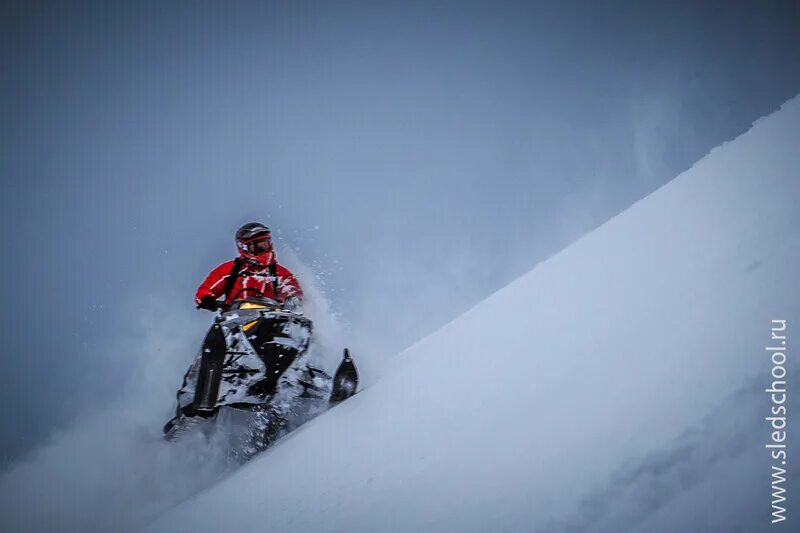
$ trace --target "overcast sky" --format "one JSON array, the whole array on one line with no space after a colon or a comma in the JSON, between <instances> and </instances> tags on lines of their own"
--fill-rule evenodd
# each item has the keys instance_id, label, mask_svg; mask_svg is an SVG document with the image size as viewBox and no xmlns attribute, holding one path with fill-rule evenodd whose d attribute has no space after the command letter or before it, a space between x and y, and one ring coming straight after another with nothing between
<instances>
[{"instance_id":1,"label":"overcast sky","mask_svg":"<svg viewBox=\"0 0 800 533\"><path fill-rule=\"evenodd\" d=\"M1 397L7 415L0 442L4 463L41 442L48 434L126 385L131 373L118 350L136 351L142 318L177 317L199 341L211 317L193 308L193 292L207 271L235 254L232 234L241 223L259 219L273 227L286 258L290 249L319 276L324 292L347 327L346 337L376 358L387 357L417 340L684 170L718 144L733 138L800 90L800 13L797 2L480 2L425 2L94 3L7 2L0 5L0 210L3 251ZM163 354L187 360L192 354Z\"/></svg>"}]
</instances>

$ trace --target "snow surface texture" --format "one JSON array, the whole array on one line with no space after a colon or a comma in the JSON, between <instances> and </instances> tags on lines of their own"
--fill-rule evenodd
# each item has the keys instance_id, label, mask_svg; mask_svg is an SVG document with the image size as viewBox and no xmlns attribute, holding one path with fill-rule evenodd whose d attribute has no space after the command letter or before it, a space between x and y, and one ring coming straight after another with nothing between
<instances>
[{"instance_id":1,"label":"snow surface texture","mask_svg":"<svg viewBox=\"0 0 800 533\"><path fill-rule=\"evenodd\" d=\"M790 342L800 323L797 276L800 259L800 178L800 98L795 98L736 140L718 148L679 177L403 353L386 377L310 424L217 485L162 517L148 528L149 532L262 531L330 532L447 531L754 531L769 529L769 477L766 387L770 382L768 353L771 319L788 320L791 364L796 379L798 342ZM791 478L800 476L799 461L789 462ZM793 394L788 412L797 412L799 394ZM800 441L795 422L790 438L795 448Z\"/></svg>"}]
</instances>

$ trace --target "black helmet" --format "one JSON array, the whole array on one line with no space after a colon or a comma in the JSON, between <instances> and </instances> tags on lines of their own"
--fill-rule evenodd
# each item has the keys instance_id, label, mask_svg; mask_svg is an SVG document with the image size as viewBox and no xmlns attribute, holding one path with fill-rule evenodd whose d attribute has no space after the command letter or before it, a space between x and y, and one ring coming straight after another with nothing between
<instances>
[{"instance_id":1,"label":"black helmet","mask_svg":"<svg viewBox=\"0 0 800 533\"><path fill-rule=\"evenodd\" d=\"M244 225L238 229L235 236L237 243L250 241L260 236L269 236L270 232L269 228L263 224L255 222L251 222Z\"/></svg>"}]
</instances>

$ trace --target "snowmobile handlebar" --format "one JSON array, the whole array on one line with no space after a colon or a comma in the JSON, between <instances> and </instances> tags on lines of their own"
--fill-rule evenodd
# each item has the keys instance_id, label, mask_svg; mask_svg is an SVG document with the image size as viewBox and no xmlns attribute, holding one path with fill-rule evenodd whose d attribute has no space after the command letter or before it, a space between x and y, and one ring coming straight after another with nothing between
<instances>
[{"instance_id":1,"label":"snowmobile handlebar","mask_svg":"<svg viewBox=\"0 0 800 533\"><path fill-rule=\"evenodd\" d=\"M230 304L225 301L214 300L209 297L205 297L197 307L223 313L235 308L247 308L251 309L260 308L272 308L278 310L293 312L301 301L295 297L289 297L283 301L279 301L265 296L261 293L253 296L246 296L242 294L247 290L253 289L245 289L237 293Z\"/></svg>"},{"instance_id":2,"label":"snowmobile handlebar","mask_svg":"<svg viewBox=\"0 0 800 533\"><path fill-rule=\"evenodd\" d=\"M298 300L290 298L282 302L266 297L248 297L235 300L229 304L222 302L217 302L216 310L224 313L233 309L267 309L275 311L280 311L296 313L296 307Z\"/></svg>"},{"instance_id":3,"label":"snowmobile handlebar","mask_svg":"<svg viewBox=\"0 0 800 533\"><path fill-rule=\"evenodd\" d=\"M274 307L282 307L283 303L277 301L267 297L262 293L256 289L252 288L244 288L236 293L233 297L231 303L226 303L226 301L213 300L204 302L204 308L214 311L218 311L225 312L236 306L241 306L241 302L249 302L255 305ZM258 294L251 296L247 296L246 292L255 292Z\"/></svg>"}]
</instances>

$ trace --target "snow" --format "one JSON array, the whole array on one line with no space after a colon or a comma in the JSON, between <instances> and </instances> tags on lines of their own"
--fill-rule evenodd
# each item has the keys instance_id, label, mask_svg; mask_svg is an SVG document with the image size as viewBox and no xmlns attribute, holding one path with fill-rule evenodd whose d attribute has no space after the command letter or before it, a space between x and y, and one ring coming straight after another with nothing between
<instances>
[{"instance_id":1,"label":"snow","mask_svg":"<svg viewBox=\"0 0 800 533\"><path fill-rule=\"evenodd\" d=\"M767 529L769 516L766 408L762 390L770 381L767 353L771 319L787 319L790 334L800 323L796 267L800 261L800 179L800 98L796 97L736 140L717 148L682 175L399 355L390 372L362 393L317 419L223 481L161 517L147 528L148 532L259 531L335 532L442 531L659 531ZM791 367L797 377L797 349L790 344Z\"/></svg>"}]
</instances>

